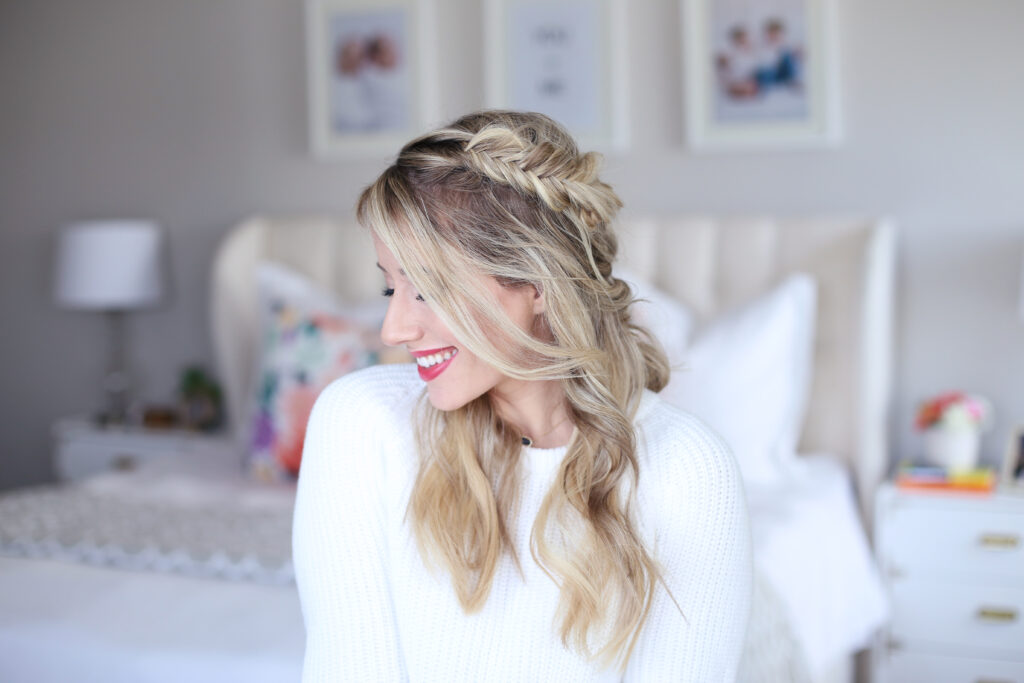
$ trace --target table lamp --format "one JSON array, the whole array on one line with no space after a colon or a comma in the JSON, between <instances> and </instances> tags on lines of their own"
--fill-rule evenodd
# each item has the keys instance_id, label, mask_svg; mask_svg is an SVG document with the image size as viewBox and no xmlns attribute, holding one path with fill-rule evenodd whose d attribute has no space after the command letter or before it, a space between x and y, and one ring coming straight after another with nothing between
<instances>
[{"instance_id":1,"label":"table lamp","mask_svg":"<svg viewBox=\"0 0 1024 683\"><path fill-rule=\"evenodd\" d=\"M99 417L102 424L121 424L125 423L131 380L125 361L125 342L124 317L127 311L155 306L161 301L163 290L162 230L154 222L137 220L104 220L77 223L66 226L60 233L57 246L54 295L56 303L63 308L99 311L107 315L110 338L110 356L104 386L107 396L107 410Z\"/></svg>"}]
</instances>

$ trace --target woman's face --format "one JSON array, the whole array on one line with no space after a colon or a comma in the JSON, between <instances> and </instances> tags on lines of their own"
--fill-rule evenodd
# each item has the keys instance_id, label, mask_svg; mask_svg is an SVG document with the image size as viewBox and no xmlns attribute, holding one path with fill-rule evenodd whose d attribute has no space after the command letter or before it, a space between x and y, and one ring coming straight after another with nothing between
<instances>
[{"instance_id":1,"label":"woman's face","mask_svg":"<svg viewBox=\"0 0 1024 683\"><path fill-rule=\"evenodd\" d=\"M416 291L390 250L374 235L377 263L384 274L387 292L390 298L381 333L382 341L389 346L404 346L417 359L419 375L426 382L429 399L435 408L445 411L455 410L488 392L493 391L500 395L513 396L522 381L505 376L498 370L473 354L460 343ZM543 301L532 286L505 288L492 278L482 277L477 281L465 283L466 290L474 288L487 289L495 295L505 312L521 329L530 330L537 315L543 311Z\"/></svg>"}]
</instances>

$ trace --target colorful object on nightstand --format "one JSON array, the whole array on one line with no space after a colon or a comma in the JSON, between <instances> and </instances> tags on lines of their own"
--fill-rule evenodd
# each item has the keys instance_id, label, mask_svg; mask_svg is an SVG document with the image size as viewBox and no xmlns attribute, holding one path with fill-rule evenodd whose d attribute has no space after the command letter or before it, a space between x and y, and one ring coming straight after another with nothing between
<instances>
[{"instance_id":1,"label":"colorful object on nightstand","mask_svg":"<svg viewBox=\"0 0 1024 683\"><path fill-rule=\"evenodd\" d=\"M944 493L990 494L995 488L996 474L993 468L985 467L966 469L948 469L936 466L903 464L898 471L896 477L896 485L902 490L917 490Z\"/></svg>"},{"instance_id":2,"label":"colorful object on nightstand","mask_svg":"<svg viewBox=\"0 0 1024 683\"><path fill-rule=\"evenodd\" d=\"M916 415L915 426L924 433L924 454L929 464L956 470L964 470L976 467L980 450L980 434L990 425L992 409L990 402L983 397L962 392L947 392L922 403Z\"/></svg>"},{"instance_id":3,"label":"colorful object on nightstand","mask_svg":"<svg viewBox=\"0 0 1024 683\"><path fill-rule=\"evenodd\" d=\"M188 366L182 372L179 385L179 391L182 421L187 428L203 431L214 431L221 426L223 413L222 406L222 394L219 384L200 366Z\"/></svg>"},{"instance_id":4,"label":"colorful object on nightstand","mask_svg":"<svg viewBox=\"0 0 1024 683\"><path fill-rule=\"evenodd\" d=\"M980 428L986 421L991 410L988 401L978 396L969 395L962 392L949 392L940 395L921 404L918 411L915 422L916 427L920 430L936 427L945 427L952 428L967 427Z\"/></svg>"}]
</instances>

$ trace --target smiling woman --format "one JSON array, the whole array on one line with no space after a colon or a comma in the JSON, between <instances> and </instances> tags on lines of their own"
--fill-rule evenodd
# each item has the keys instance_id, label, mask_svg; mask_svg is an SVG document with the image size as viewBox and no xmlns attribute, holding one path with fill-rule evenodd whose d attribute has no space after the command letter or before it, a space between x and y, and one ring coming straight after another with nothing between
<instances>
[{"instance_id":1,"label":"smiling woman","mask_svg":"<svg viewBox=\"0 0 1024 683\"><path fill-rule=\"evenodd\" d=\"M522 403L531 407L532 421L542 423L560 417L564 422L566 410L558 391L548 382L518 380L504 375L494 366L484 361L462 346L447 326L416 291L392 253L375 234L374 242L380 268L384 273L387 285L385 292L391 299L381 332L384 343L393 346L405 346L417 361L419 377L426 382L428 395L433 406L442 411L454 410L490 391L493 399L508 403L506 396L527 391L548 401ZM504 287L493 278L475 276L476 290L491 293L513 325L527 332L544 309L543 298L533 286Z\"/></svg>"},{"instance_id":2,"label":"smiling woman","mask_svg":"<svg viewBox=\"0 0 1024 683\"><path fill-rule=\"evenodd\" d=\"M307 629L306 679L408 680L729 680L734 676L742 644L751 589L748 524L736 465L723 443L697 420L668 406L655 396L669 376L664 352L630 319L631 289L611 273L618 245L611 225L621 201L598 176L599 157L580 153L564 129L540 114L480 112L412 141L360 198L356 214L372 234L389 301L381 339L411 351L418 368L373 368L342 378L322 394L310 420L295 516L295 563Z\"/></svg>"}]
</instances>

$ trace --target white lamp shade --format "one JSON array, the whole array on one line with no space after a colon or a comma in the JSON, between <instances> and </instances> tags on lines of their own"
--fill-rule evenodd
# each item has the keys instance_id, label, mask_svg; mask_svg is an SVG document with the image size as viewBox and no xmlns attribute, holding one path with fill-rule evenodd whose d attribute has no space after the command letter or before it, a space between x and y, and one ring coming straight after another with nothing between
<instances>
[{"instance_id":1,"label":"white lamp shade","mask_svg":"<svg viewBox=\"0 0 1024 683\"><path fill-rule=\"evenodd\" d=\"M136 309L155 305L161 300L163 286L162 235L160 228L154 222L118 220L77 223L66 227L60 232L56 263L55 299L59 305L71 308L110 310Z\"/></svg>"}]
</instances>

